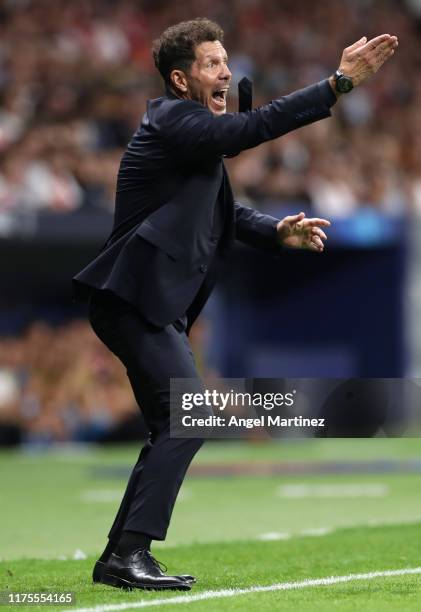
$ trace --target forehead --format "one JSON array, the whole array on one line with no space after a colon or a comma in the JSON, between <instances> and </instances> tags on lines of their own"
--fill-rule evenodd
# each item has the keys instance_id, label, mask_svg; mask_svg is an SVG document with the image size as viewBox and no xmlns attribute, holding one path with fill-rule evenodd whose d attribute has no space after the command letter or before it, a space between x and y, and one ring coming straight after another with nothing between
<instances>
[{"instance_id":1,"label":"forehead","mask_svg":"<svg viewBox=\"0 0 421 612\"><path fill-rule=\"evenodd\" d=\"M227 58L227 53L225 49L220 41L206 41L198 45L195 50L196 57L198 61L204 61L215 57L225 59Z\"/></svg>"}]
</instances>

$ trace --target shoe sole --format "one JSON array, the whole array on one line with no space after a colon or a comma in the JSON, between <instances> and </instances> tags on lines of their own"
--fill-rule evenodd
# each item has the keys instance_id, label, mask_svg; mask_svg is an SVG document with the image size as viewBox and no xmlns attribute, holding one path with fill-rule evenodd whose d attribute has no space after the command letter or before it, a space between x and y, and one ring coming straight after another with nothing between
<instances>
[{"instance_id":1,"label":"shoe sole","mask_svg":"<svg viewBox=\"0 0 421 612\"><path fill-rule=\"evenodd\" d=\"M190 584L186 582L185 584L176 583L167 585L156 585L154 586L149 584L143 585L140 583L132 583L120 577L113 575L104 573L100 581L103 584L126 590L140 589L145 590L191 590Z\"/></svg>"}]
</instances>

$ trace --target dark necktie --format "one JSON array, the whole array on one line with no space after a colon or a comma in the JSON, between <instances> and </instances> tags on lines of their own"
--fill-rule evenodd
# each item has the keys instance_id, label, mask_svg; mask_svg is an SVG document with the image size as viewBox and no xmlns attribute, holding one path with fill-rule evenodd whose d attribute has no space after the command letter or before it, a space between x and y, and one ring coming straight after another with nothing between
<instances>
[{"instance_id":1,"label":"dark necktie","mask_svg":"<svg viewBox=\"0 0 421 612\"><path fill-rule=\"evenodd\" d=\"M247 77L243 77L238 84L238 94L239 108L239 112L246 112L252 110L252 83Z\"/></svg>"},{"instance_id":2,"label":"dark necktie","mask_svg":"<svg viewBox=\"0 0 421 612\"><path fill-rule=\"evenodd\" d=\"M238 84L238 94L239 112L246 112L252 110L252 83L247 77L243 77ZM234 157L240 153L238 152L227 155L225 155L222 157L230 158Z\"/></svg>"}]
</instances>

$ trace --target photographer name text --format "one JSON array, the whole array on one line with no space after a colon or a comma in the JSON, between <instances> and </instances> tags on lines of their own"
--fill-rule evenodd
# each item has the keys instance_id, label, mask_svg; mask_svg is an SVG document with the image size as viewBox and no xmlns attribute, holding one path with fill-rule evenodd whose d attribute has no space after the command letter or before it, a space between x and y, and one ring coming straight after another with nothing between
<instances>
[{"instance_id":1,"label":"photographer name text","mask_svg":"<svg viewBox=\"0 0 421 612\"><path fill-rule=\"evenodd\" d=\"M183 427L201 427L224 428L243 428L250 429L264 427L284 427L288 428L295 427L324 427L325 423L325 418L307 418L300 416L285 418L278 415L271 415L268 414L257 417L250 418L240 417L234 415L228 418L214 415L202 418L194 417L191 415L184 415L181 420Z\"/></svg>"}]
</instances>

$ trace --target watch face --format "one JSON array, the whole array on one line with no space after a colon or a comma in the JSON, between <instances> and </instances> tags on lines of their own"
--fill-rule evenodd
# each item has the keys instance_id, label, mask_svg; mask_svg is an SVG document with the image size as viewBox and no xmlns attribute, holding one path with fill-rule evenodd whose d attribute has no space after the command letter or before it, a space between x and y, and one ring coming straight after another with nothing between
<instances>
[{"instance_id":1,"label":"watch face","mask_svg":"<svg viewBox=\"0 0 421 612\"><path fill-rule=\"evenodd\" d=\"M342 93L347 93L353 89L353 84L351 79L343 76L337 79L336 86L338 91Z\"/></svg>"}]
</instances>

